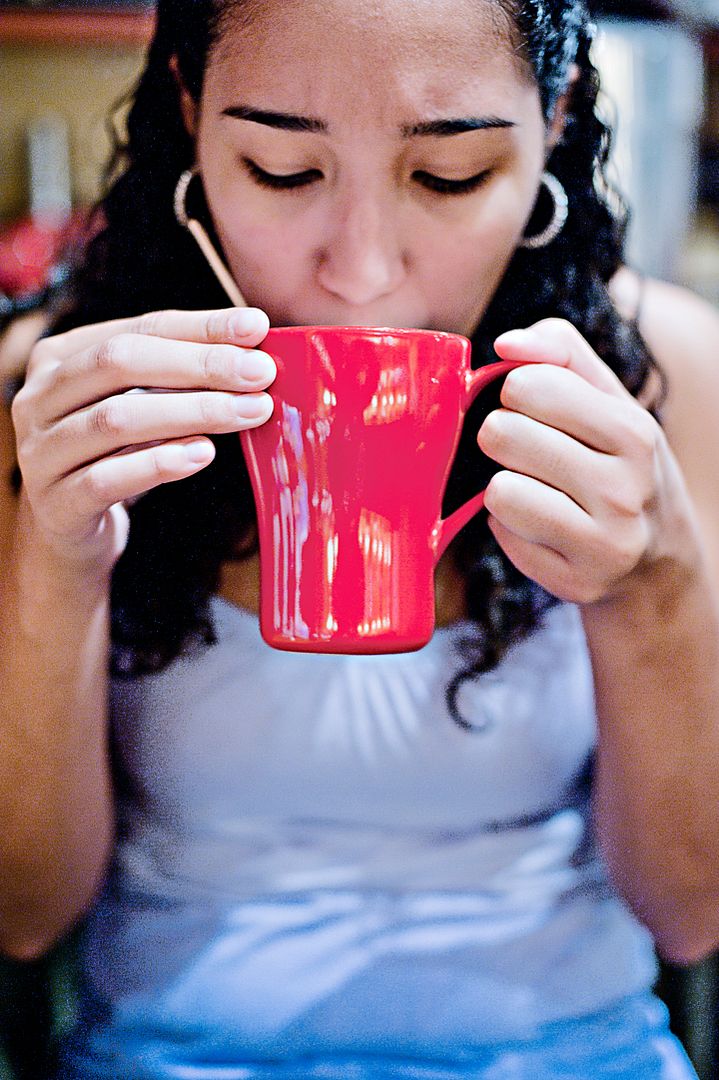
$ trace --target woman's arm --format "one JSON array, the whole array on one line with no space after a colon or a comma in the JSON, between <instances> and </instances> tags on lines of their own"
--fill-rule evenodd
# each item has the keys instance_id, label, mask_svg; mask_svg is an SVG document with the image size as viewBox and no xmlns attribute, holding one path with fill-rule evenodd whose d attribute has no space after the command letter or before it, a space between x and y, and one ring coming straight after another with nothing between
<instances>
[{"instance_id":1,"label":"woman's arm","mask_svg":"<svg viewBox=\"0 0 719 1080\"><path fill-rule=\"evenodd\" d=\"M259 312L242 312L167 312L80 329L40 342L34 350L25 384L12 407L24 490L17 505L5 487L0 502L8 539L0 570L0 949L17 958L33 958L49 947L87 908L104 874L112 840L113 818L107 725L107 676L109 645L109 589L112 570L126 543L129 523L124 504L155 486L194 474L211 461L215 450L205 434L237 431L266 421L272 402L262 391L275 375L269 357L260 376L252 347L265 338L268 320ZM190 391L185 393L127 394L136 386ZM254 369L248 365L248 349L255 359Z\"/></svg>"},{"instance_id":2,"label":"woman's arm","mask_svg":"<svg viewBox=\"0 0 719 1080\"><path fill-rule=\"evenodd\" d=\"M37 957L68 929L91 901L104 871L112 836L112 807L106 724L106 677L108 646L108 572L95 574L88 566L59 558L35 527L25 499L19 507L4 486L0 507L6 523L7 547L0 576L0 815L4 826L0 830L0 950L22 961Z\"/></svg>"},{"instance_id":3,"label":"woman's arm","mask_svg":"<svg viewBox=\"0 0 719 1080\"><path fill-rule=\"evenodd\" d=\"M719 938L719 535L719 316L709 305L682 290L655 282L645 283L641 329L668 381L668 394L662 410L664 430L686 485L692 507L677 507L675 543L665 557L650 563L635 578L625 596L584 608L584 620L593 657L601 734L595 805L600 838L618 884L638 914L652 927L662 953L675 962L693 962L715 949Z\"/></svg>"},{"instance_id":4,"label":"woman's arm","mask_svg":"<svg viewBox=\"0 0 719 1080\"><path fill-rule=\"evenodd\" d=\"M12 490L11 477L16 461L15 438L8 399L0 398L0 749L0 879L0 950L20 960L30 960L44 951L89 903L104 870L112 834L112 819L105 716L107 649L107 583L101 579L99 589L86 588L90 581L56 565L53 556L33 534L31 516ZM15 321L0 338L0 384L7 386L23 373L35 343L46 327L46 317L40 313Z\"/></svg>"},{"instance_id":5,"label":"woman's arm","mask_svg":"<svg viewBox=\"0 0 719 1080\"><path fill-rule=\"evenodd\" d=\"M666 410L666 436L645 411L631 399L571 326L553 321L536 326L528 335L508 335L497 344L501 356L522 356L551 362L511 373L501 398L505 409L489 418L480 436L482 448L512 471L497 475L487 496L491 527L514 562L557 595L581 604L594 671L599 725L595 802L598 836L618 889L653 933L662 954L675 962L691 962L710 952L719 940L719 487L719 317L705 304L669 287L651 284L646 287L645 334L672 387Z\"/></svg>"}]
</instances>

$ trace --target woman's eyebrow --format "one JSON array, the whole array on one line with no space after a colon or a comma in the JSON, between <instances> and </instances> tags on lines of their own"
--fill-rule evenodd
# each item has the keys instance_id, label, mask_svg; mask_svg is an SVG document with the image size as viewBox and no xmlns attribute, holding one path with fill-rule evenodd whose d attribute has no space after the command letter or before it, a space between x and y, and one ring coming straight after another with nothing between
<instances>
[{"instance_id":1,"label":"woman's eyebrow","mask_svg":"<svg viewBox=\"0 0 719 1080\"><path fill-rule=\"evenodd\" d=\"M489 117L466 117L430 120L404 126L400 131L405 139L419 136L444 137L480 130L510 128L516 126L514 121L491 116ZM281 112L262 110L243 105L235 105L224 109L222 115L255 123L281 130L298 132L327 133L329 129L327 122L317 118Z\"/></svg>"},{"instance_id":2,"label":"woman's eyebrow","mask_svg":"<svg viewBox=\"0 0 719 1080\"><path fill-rule=\"evenodd\" d=\"M404 127L402 133L404 137L428 136L443 137L451 136L471 131L493 129L511 128L516 126L516 122L496 117L462 117L464 118L442 119L427 121Z\"/></svg>"},{"instance_id":3,"label":"woman's eyebrow","mask_svg":"<svg viewBox=\"0 0 719 1080\"><path fill-rule=\"evenodd\" d=\"M326 122L318 119L285 113L261 110L241 105L236 105L223 110L223 115L264 125L269 127L287 131L294 131L326 133L328 129Z\"/></svg>"}]
</instances>

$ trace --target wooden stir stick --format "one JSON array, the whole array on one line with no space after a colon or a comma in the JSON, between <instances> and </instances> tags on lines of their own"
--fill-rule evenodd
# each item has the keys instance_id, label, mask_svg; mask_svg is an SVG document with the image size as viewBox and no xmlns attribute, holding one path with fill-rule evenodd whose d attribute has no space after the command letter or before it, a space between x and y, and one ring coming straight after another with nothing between
<instances>
[{"instance_id":1,"label":"wooden stir stick","mask_svg":"<svg viewBox=\"0 0 719 1080\"><path fill-rule=\"evenodd\" d=\"M206 231L199 221L188 216L186 208L186 197L189 185L195 174L194 170L187 170L181 177L175 192L174 208L176 217L179 223L189 230L196 241L212 270L234 306L239 307L248 307L247 303L233 278L214 247Z\"/></svg>"}]
</instances>

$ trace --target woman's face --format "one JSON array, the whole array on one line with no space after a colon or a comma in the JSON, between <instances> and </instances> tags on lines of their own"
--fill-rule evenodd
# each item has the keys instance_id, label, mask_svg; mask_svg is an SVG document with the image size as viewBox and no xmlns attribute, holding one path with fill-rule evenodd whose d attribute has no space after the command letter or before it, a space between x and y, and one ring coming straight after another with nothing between
<instances>
[{"instance_id":1,"label":"woman's face","mask_svg":"<svg viewBox=\"0 0 719 1080\"><path fill-rule=\"evenodd\" d=\"M542 116L537 87L514 51L509 25L495 4L478 0L266 0L247 27L240 18L230 24L210 59L200 109L183 93L184 116L197 141L197 158L211 212L234 277L249 304L263 308L275 325L308 323L406 326L473 333L506 268L532 210L546 155L560 127L559 117L548 132Z\"/></svg>"}]
</instances>

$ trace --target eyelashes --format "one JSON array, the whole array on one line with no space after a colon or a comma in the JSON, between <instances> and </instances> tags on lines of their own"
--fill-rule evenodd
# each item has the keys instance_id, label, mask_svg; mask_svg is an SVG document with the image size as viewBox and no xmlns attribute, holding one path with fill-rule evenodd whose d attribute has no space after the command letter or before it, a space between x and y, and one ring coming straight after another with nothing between
<instances>
[{"instance_id":1,"label":"eyelashes","mask_svg":"<svg viewBox=\"0 0 719 1080\"><path fill-rule=\"evenodd\" d=\"M436 176L423 170L418 170L413 173L413 178L429 190L439 194L448 195L459 195L468 194L481 187L491 174L491 170L485 170L471 177L461 180L452 180Z\"/></svg>"},{"instance_id":2,"label":"eyelashes","mask_svg":"<svg viewBox=\"0 0 719 1080\"><path fill-rule=\"evenodd\" d=\"M261 168L249 158L243 158L243 163L252 178L259 186L278 191L289 191L303 188L323 178L323 173L318 168L290 174L273 174ZM485 170L468 178L460 180L452 180L436 176L424 170L416 170L412 175L413 180L426 189L437 194L451 196L469 194L482 186L491 174L491 170Z\"/></svg>"},{"instance_id":3,"label":"eyelashes","mask_svg":"<svg viewBox=\"0 0 719 1080\"><path fill-rule=\"evenodd\" d=\"M302 172L284 175L272 174L262 169L250 159L243 157L243 163L254 180L261 186L275 190L292 190L306 186L315 181L322 178L322 172L317 169L306 170Z\"/></svg>"}]
</instances>

